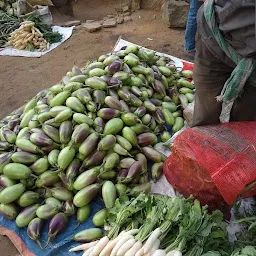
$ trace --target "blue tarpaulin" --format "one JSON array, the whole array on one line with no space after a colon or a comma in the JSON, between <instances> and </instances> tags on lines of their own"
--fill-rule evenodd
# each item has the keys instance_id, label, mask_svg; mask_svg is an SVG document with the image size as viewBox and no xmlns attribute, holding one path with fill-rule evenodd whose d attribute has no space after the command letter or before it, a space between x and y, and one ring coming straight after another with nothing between
<instances>
[{"instance_id":1,"label":"blue tarpaulin","mask_svg":"<svg viewBox=\"0 0 256 256\"><path fill-rule=\"evenodd\" d=\"M92 222L92 219L95 213L103 208L104 204L100 198L96 199L90 204L91 208L91 213L89 219L82 224L75 230L74 229L77 225L76 215L69 218L68 223L65 229L51 242L47 248L42 250L37 243L29 238L27 234L27 228L18 228L13 220L9 220L5 218L0 214L0 225L10 230L12 230L21 238L23 242L29 250L37 256L52 256L71 255L75 255L79 256L83 254L83 251L77 252L69 252L69 249L76 246L80 244L70 239L77 233L82 230L95 227ZM49 221L44 221L43 231L40 240L43 246L45 245L47 240L48 226Z\"/></svg>"}]
</instances>

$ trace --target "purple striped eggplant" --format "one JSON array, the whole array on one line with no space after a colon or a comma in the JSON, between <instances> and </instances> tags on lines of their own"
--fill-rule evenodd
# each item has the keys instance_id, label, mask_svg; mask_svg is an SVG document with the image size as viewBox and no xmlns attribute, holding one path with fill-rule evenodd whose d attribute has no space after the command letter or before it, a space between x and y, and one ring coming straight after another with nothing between
<instances>
[{"instance_id":1,"label":"purple striped eggplant","mask_svg":"<svg viewBox=\"0 0 256 256\"><path fill-rule=\"evenodd\" d=\"M101 105L104 104L105 96L106 98L106 93L104 91L100 90L94 90L93 93L93 99L95 103L99 105L99 109Z\"/></svg>"},{"instance_id":2,"label":"purple striped eggplant","mask_svg":"<svg viewBox=\"0 0 256 256\"><path fill-rule=\"evenodd\" d=\"M68 179L65 173L64 172L60 172L59 175L60 178L63 185L63 187L64 187L68 190L72 191L73 189L73 181L72 179Z\"/></svg>"},{"instance_id":3,"label":"purple striped eggplant","mask_svg":"<svg viewBox=\"0 0 256 256\"><path fill-rule=\"evenodd\" d=\"M39 207L39 204L35 204L30 206L29 206L23 209L16 218L16 225L20 228L28 226L32 219L33 220L36 216L36 212Z\"/></svg>"},{"instance_id":4,"label":"purple striped eggplant","mask_svg":"<svg viewBox=\"0 0 256 256\"><path fill-rule=\"evenodd\" d=\"M12 155L12 153L3 153L1 154L0 155L0 173L2 173L5 166L9 163L10 163Z\"/></svg>"},{"instance_id":5,"label":"purple striped eggplant","mask_svg":"<svg viewBox=\"0 0 256 256\"><path fill-rule=\"evenodd\" d=\"M143 133L139 135L138 134L137 140L138 138L138 144L141 146L155 145L156 144L158 140L157 136L153 133L149 132L145 133Z\"/></svg>"},{"instance_id":6,"label":"purple striped eggplant","mask_svg":"<svg viewBox=\"0 0 256 256\"><path fill-rule=\"evenodd\" d=\"M157 108L155 112L152 113L152 115L155 120L158 124L164 124L165 122L165 121L164 117L160 108Z\"/></svg>"},{"instance_id":7,"label":"purple striped eggplant","mask_svg":"<svg viewBox=\"0 0 256 256\"><path fill-rule=\"evenodd\" d=\"M34 162L38 160L38 156L34 154L26 152L17 152L13 153L12 157L12 161L15 163L21 163L26 165L30 165L34 163Z\"/></svg>"},{"instance_id":8,"label":"purple striped eggplant","mask_svg":"<svg viewBox=\"0 0 256 256\"><path fill-rule=\"evenodd\" d=\"M72 123L71 121L65 121L61 123L59 130L60 143L65 144L66 144L70 141L73 130Z\"/></svg>"},{"instance_id":9,"label":"purple striped eggplant","mask_svg":"<svg viewBox=\"0 0 256 256\"><path fill-rule=\"evenodd\" d=\"M77 97L82 103L86 104L90 102L91 100L92 102L92 98L88 90L84 88L80 89L77 92Z\"/></svg>"},{"instance_id":10,"label":"purple striped eggplant","mask_svg":"<svg viewBox=\"0 0 256 256\"><path fill-rule=\"evenodd\" d=\"M100 138L98 134L94 133L93 133L89 135L80 146L79 149L79 153L80 153L86 157L90 155L96 148L98 144L98 142Z\"/></svg>"},{"instance_id":11,"label":"purple striped eggplant","mask_svg":"<svg viewBox=\"0 0 256 256\"><path fill-rule=\"evenodd\" d=\"M39 246L42 249L41 243L40 243L39 239L41 235L41 231L43 226L43 220L42 220L39 218L34 218L29 224L27 230L27 234L31 240L34 240Z\"/></svg>"},{"instance_id":12,"label":"purple striped eggplant","mask_svg":"<svg viewBox=\"0 0 256 256\"><path fill-rule=\"evenodd\" d=\"M155 91L162 95L166 96L166 91L164 86L161 81L157 80L155 80L155 83L153 85Z\"/></svg>"},{"instance_id":13,"label":"purple striped eggplant","mask_svg":"<svg viewBox=\"0 0 256 256\"><path fill-rule=\"evenodd\" d=\"M104 118L98 117L97 116L94 120L94 127L96 131L97 132L102 133L104 129L105 123L103 119Z\"/></svg>"},{"instance_id":14,"label":"purple striped eggplant","mask_svg":"<svg viewBox=\"0 0 256 256\"><path fill-rule=\"evenodd\" d=\"M117 181L119 182L123 182L123 180L127 177L129 170L130 169L121 169L118 174Z\"/></svg>"},{"instance_id":15,"label":"purple striped eggplant","mask_svg":"<svg viewBox=\"0 0 256 256\"><path fill-rule=\"evenodd\" d=\"M124 111L122 112L127 112L127 113L131 112L130 108L129 107L125 101L124 100L120 100L120 102L122 105Z\"/></svg>"},{"instance_id":16,"label":"purple striped eggplant","mask_svg":"<svg viewBox=\"0 0 256 256\"><path fill-rule=\"evenodd\" d=\"M113 74L121 70L122 68L122 63L119 61L113 61L108 67L108 71Z\"/></svg>"},{"instance_id":17,"label":"purple striped eggplant","mask_svg":"<svg viewBox=\"0 0 256 256\"><path fill-rule=\"evenodd\" d=\"M75 144L80 144L88 137L89 133L89 125L85 123L78 125L74 131L72 135L72 142Z\"/></svg>"},{"instance_id":18,"label":"purple striped eggplant","mask_svg":"<svg viewBox=\"0 0 256 256\"><path fill-rule=\"evenodd\" d=\"M57 213L50 221L48 231L48 239L45 248L46 248L51 241L65 228L68 222L68 220L65 214L63 213Z\"/></svg>"},{"instance_id":19,"label":"purple striped eggplant","mask_svg":"<svg viewBox=\"0 0 256 256\"><path fill-rule=\"evenodd\" d=\"M100 109L97 113L97 116L102 118L106 120L108 120L116 117L120 115L120 111L116 109L110 108L104 108Z\"/></svg>"},{"instance_id":20,"label":"purple striped eggplant","mask_svg":"<svg viewBox=\"0 0 256 256\"><path fill-rule=\"evenodd\" d=\"M83 171L84 168L89 168L102 164L103 161L105 156L106 156L107 152L108 151L97 151L93 153L85 159L81 167Z\"/></svg>"},{"instance_id":21,"label":"purple striped eggplant","mask_svg":"<svg viewBox=\"0 0 256 256\"><path fill-rule=\"evenodd\" d=\"M67 216L71 216L75 215L76 211L76 208L74 204L73 205L73 200L70 200L66 201L63 205L62 209L63 213Z\"/></svg>"},{"instance_id":22,"label":"purple striped eggplant","mask_svg":"<svg viewBox=\"0 0 256 256\"><path fill-rule=\"evenodd\" d=\"M52 139L51 139L44 133L32 133L30 136L30 138L31 142L38 146L40 146L44 147L52 145L53 143Z\"/></svg>"},{"instance_id":23,"label":"purple striped eggplant","mask_svg":"<svg viewBox=\"0 0 256 256\"><path fill-rule=\"evenodd\" d=\"M131 182L131 181L142 173L142 164L138 161L137 161L133 163L130 167L128 171L128 173L126 177L122 180L122 183L127 183Z\"/></svg>"},{"instance_id":24,"label":"purple striped eggplant","mask_svg":"<svg viewBox=\"0 0 256 256\"><path fill-rule=\"evenodd\" d=\"M22 128L21 127L20 125L16 125L13 129L14 132L17 136L18 134Z\"/></svg>"},{"instance_id":25,"label":"purple striped eggplant","mask_svg":"<svg viewBox=\"0 0 256 256\"><path fill-rule=\"evenodd\" d=\"M42 153L48 154L52 151L56 149L59 149L60 147L60 145L56 143L53 143L53 144L49 146L43 147L40 149L44 152Z\"/></svg>"},{"instance_id":26,"label":"purple striped eggplant","mask_svg":"<svg viewBox=\"0 0 256 256\"><path fill-rule=\"evenodd\" d=\"M46 134L47 135L53 140L57 143L61 143L60 142L59 130L56 128L52 126L48 125L43 125L42 130L43 128L43 130Z\"/></svg>"},{"instance_id":27,"label":"purple striped eggplant","mask_svg":"<svg viewBox=\"0 0 256 256\"><path fill-rule=\"evenodd\" d=\"M12 130L5 128L3 131L3 135L6 141L11 144L15 143L17 136Z\"/></svg>"},{"instance_id":28,"label":"purple striped eggplant","mask_svg":"<svg viewBox=\"0 0 256 256\"><path fill-rule=\"evenodd\" d=\"M136 115L139 117L141 117L145 115L146 113L146 108L143 106L139 106L141 107L138 107L134 113Z\"/></svg>"},{"instance_id":29,"label":"purple striped eggplant","mask_svg":"<svg viewBox=\"0 0 256 256\"><path fill-rule=\"evenodd\" d=\"M20 118L15 118L17 119L12 119L8 122L7 127L11 130L12 130L16 127L15 126L19 125L20 121L21 121Z\"/></svg>"},{"instance_id":30,"label":"purple striped eggplant","mask_svg":"<svg viewBox=\"0 0 256 256\"><path fill-rule=\"evenodd\" d=\"M147 146L142 148L142 152L147 158L148 159L154 162L157 162L158 163L162 161L162 159L161 155L158 151L151 147Z\"/></svg>"},{"instance_id":31,"label":"purple striped eggplant","mask_svg":"<svg viewBox=\"0 0 256 256\"><path fill-rule=\"evenodd\" d=\"M18 209L17 205L16 205L12 203L8 204L0 204L0 213L6 218L12 220L16 218L19 212Z\"/></svg>"},{"instance_id":32,"label":"purple striped eggplant","mask_svg":"<svg viewBox=\"0 0 256 256\"><path fill-rule=\"evenodd\" d=\"M118 96L117 92L111 89L109 91L109 96L111 96L119 100L119 96Z\"/></svg>"},{"instance_id":33,"label":"purple striped eggplant","mask_svg":"<svg viewBox=\"0 0 256 256\"><path fill-rule=\"evenodd\" d=\"M75 158L70 164L67 169L66 171L66 175L67 179L72 180L76 177L78 173L81 166L81 161L77 158Z\"/></svg>"},{"instance_id":34,"label":"purple striped eggplant","mask_svg":"<svg viewBox=\"0 0 256 256\"><path fill-rule=\"evenodd\" d=\"M123 158L119 163L118 167L122 169L129 169L130 167L135 161L133 158L129 157L127 158Z\"/></svg>"},{"instance_id":35,"label":"purple striped eggplant","mask_svg":"<svg viewBox=\"0 0 256 256\"><path fill-rule=\"evenodd\" d=\"M126 102L130 102L131 98L131 94L129 90L126 88L122 88L118 90L118 94L120 98Z\"/></svg>"},{"instance_id":36,"label":"purple striped eggplant","mask_svg":"<svg viewBox=\"0 0 256 256\"><path fill-rule=\"evenodd\" d=\"M151 102L156 106L161 106L162 105L162 101L158 99L154 98L149 99L150 103ZM166 97L168 97L167 95Z\"/></svg>"},{"instance_id":37,"label":"purple striped eggplant","mask_svg":"<svg viewBox=\"0 0 256 256\"><path fill-rule=\"evenodd\" d=\"M100 140L98 144L97 150L100 151L105 151L111 149L115 145L116 141L116 137L114 135L108 134L110 135L107 135Z\"/></svg>"},{"instance_id":38,"label":"purple striped eggplant","mask_svg":"<svg viewBox=\"0 0 256 256\"><path fill-rule=\"evenodd\" d=\"M4 188L11 186L16 184L15 180L13 180L4 175L0 175L0 186Z\"/></svg>"},{"instance_id":39,"label":"purple striped eggplant","mask_svg":"<svg viewBox=\"0 0 256 256\"><path fill-rule=\"evenodd\" d=\"M107 96L105 99L105 103L108 107L119 110L119 111L123 111L122 105L119 100L118 100L115 98L111 96Z\"/></svg>"}]
</instances>

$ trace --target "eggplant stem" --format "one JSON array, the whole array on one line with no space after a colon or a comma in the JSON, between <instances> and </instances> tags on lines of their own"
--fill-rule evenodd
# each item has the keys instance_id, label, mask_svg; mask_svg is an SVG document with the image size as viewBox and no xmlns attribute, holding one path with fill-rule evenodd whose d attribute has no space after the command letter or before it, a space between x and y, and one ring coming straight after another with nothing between
<instances>
[{"instance_id":1,"label":"eggplant stem","mask_svg":"<svg viewBox=\"0 0 256 256\"><path fill-rule=\"evenodd\" d=\"M139 150L142 151L142 149L138 144L136 145Z\"/></svg>"},{"instance_id":2,"label":"eggplant stem","mask_svg":"<svg viewBox=\"0 0 256 256\"><path fill-rule=\"evenodd\" d=\"M78 228L81 224L81 222L77 222L79 223L74 227L73 231Z\"/></svg>"},{"instance_id":3,"label":"eggplant stem","mask_svg":"<svg viewBox=\"0 0 256 256\"><path fill-rule=\"evenodd\" d=\"M46 244L44 248L44 249L47 248L52 239L51 237L48 237Z\"/></svg>"},{"instance_id":4,"label":"eggplant stem","mask_svg":"<svg viewBox=\"0 0 256 256\"><path fill-rule=\"evenodd\" d=\"M43 248L40 241L38 240L36 240L36 242L41 249L43 249Z\"/></svg>"}]
</instances>

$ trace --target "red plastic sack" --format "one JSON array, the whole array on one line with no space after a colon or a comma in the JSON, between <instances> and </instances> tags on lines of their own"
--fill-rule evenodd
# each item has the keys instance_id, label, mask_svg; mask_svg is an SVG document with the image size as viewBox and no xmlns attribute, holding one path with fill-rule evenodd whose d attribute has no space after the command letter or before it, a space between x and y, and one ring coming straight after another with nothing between
<instances>
[{"instance_id":1,"label":"red plastic sack","mask_svg":"<svg viewBox=\"0 0 256 256\"><path fill-rule=\"evenodd\" d=\"M167 179L175 189L187 197L191 194L200 199L202 203L210 205L215 208L220 208L224 199L230 206L239 193L256 180L256 122L234 122L224 124L196 127L188 129L181 133L175 140L172 155L166 159L164 166L164 172ZM245 194L244 197L249 197L256 194L255 188Z\"/></svg>"}]
</instances>

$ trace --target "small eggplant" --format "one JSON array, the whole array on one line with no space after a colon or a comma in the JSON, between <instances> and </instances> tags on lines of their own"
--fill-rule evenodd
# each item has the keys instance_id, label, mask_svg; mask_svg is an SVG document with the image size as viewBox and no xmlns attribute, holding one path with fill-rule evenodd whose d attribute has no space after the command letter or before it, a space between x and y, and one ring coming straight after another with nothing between
<instances>
[{"instance_id":1,"label":"small eggplant","mask_svg":"<svg viewBox=\"0 0 256 256\"><path fill-rule=\"evenodd\" d=\"M108 67L108 71L113 74L114 73L115 73L121 70L122 66L122 63L119 61L113 61Z\"/></svg>"},{"instance_id":2,"label":"small eggplant","mask_svg":"<svg viewBox=\"0 0 256 256\"><path fill-rule=\"evenodd\" d=\"M51 241L65 228L68 222L68 220L65 214L63 213L57 213L50 221L49 225L48 234L48 239L45 248L46 248Z\"/></svg>"},{"instance_id":3,"label":"small eggplant","mask_svg":"<svg viewBox=\"0 0 256 256\"><path fill-rule=\"evenodd\" d=\"M117 86L121 87L122 85L122 81L116 78L108 78L107 83L108 85L112 87L113 86Z\"/></svg>"},{"instance_id":4,"label":"small eggplant","mask_svg":"<svg viewBox=\"0 0 256 256\"><path fill-rule=\"evenodd\" d=\"M73 203L73 200L69 200L67 201L63 204L62 210L63 212L66 216L73 216L76 212L76 208Z\"/></svg>"},{"instance_id":5,"label":"small eggplant","mask_svg":"<svg viewBox=\"0 0 256 256\"><path fill-rule=\"evenodd\" d=\"M128 173L126 177L122 182L124 183L128 183L132 180L142 172L142 164L139 162L137 161L133 163L130 167L128 171Z\"/></svg>"},{"instance_id":6,"label":"small eggplant","mask_svg":"<svg viewBox=\"0 0 256 256\"><path fill-rule=\"evenodd\" d=\"M42 248L41 244L39 240L41 233L41 232L43 225L43 221L39 218L34 218L29 224L27 230L27 234L31 240L32 240L36 241L40 248L42 249Z\"/></svg>"}]
</instances>

